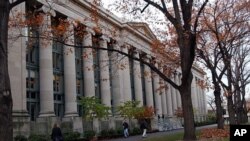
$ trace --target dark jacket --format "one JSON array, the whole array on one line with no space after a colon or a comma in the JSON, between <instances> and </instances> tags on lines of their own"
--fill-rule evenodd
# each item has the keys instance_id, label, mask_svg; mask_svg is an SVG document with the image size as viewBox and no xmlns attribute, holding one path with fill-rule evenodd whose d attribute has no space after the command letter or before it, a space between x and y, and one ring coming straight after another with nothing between
<instances>
[{"instance_id":1,"label":"dark jacket","mask_svg":"<svg viewBox=\"0 0 250 141\"><path fill-rule=\"evenodd\" d=\"M62 135L61 131L59 127L56 127L52 129L51 139L54 141L63 141Z\"/></svg>"},{"instance_id":2,"label":"dark jacket","mask_svg":"<svg viewBox=\"0 0 250 141\"><path fill-rule=\"evenodd\" d=\"M128 123L127 122L123 122L123 125L124 129L128 129Z\"/></svg>"},{"instance_id":3,"label":"dark jacket","mask_svg":"<svg viewBox=\"0 0 250 141\"><path fill-rule=\"evenodd\" d=\"M146 129L147 129L147 125L148 126L146 121L142 121L140 127L141 130Z\"/></svg>"}]
</instances>

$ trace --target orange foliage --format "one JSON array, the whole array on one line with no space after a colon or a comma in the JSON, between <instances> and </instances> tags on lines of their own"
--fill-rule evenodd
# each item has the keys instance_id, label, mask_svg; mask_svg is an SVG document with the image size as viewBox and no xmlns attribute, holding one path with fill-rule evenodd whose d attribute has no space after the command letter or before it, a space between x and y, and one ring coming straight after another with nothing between
<instances>
[{"instance_id":1,"label":"orange foliage","mask_svg":"<svg viewBox=\"0 0 250 141\"><path fill-rule=\"evenodd\" d=\"M24 26L29 27L27 26L32 27L39 27L44 19L43 18L44 14L42 13L36 13L28 12L24 14L25 13L17 12L13 12L14 17L10 16L9 23L9 27L26 27Z\"/></svg>"},{"instance_id":2,"label":"orange foliage","mask_svg":"<svg viewBox=\"0 0 250 141\"><path fill-rule=\"evenodd\" d=\"M183 112L182 108L178 107L176 108L178 109L175 109L174 115L178 117L183 117Z\"/></svg>"},{"instance_id":3,"label":"orange foliage","mask_svg":"<svg viewBox=\"0 0 250 141\"><path fill-rule=\"evenodd\" d=\"M52 28L53 35L55 35L57 37L65 36L64 35L69 29L70 23L67 19L63 19L59 18L57 22L59 22L55 25L52 25L51 29Z\"/></svg>"},{"instance_id":4,"label":"orange foliage","mask_svg":"<svg viewBox=\"0 0 250 141\"><path fill-rule=\"evenodd\" d=\"M155 110L152 106L149 107L145 106L147 107L143 107L143 112L139 113L135 116L137 118L135 119L139 119L152 118L154 116Z\"/></svg>"},{"instance_id":5,"label":"orange foliage","mask_svg":"<svg viewBox=\"0 0 250 141\"><path fill-rule=\"evenodd\" d=\"M205 129L201 130L201 134L199 138L203 139L204 138L224 138L229 137L230 133L229 132L229 127L225 127L225 129L218 129L214 128L210 129Z\"/></svg>"},{"instance_id":6,"label":"orange foliage","mask_svg":"<svg viewBox=\"0 0 250 141\"><path fill-rule=\"evenodd\" d=\"M199 86L203 89L209 89L210 85L209 85L208 81L203 80L199 80L196 82L198 86Z\"/></svg>"}]
</instances>

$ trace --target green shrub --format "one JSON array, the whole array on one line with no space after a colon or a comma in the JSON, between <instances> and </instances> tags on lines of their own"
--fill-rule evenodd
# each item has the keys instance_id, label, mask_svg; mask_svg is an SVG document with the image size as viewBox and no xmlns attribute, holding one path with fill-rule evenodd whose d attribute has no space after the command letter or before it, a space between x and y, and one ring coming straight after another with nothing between
<instances>
[{"instance_id":1,"label":"green shrub","mask_svg":"<svg viewBox=\"0 0 250 141\"><path fill-rule=\"evenodd\" d=\"M108 130L103 130L100 132L100 136L103 137L107 137L109 133L108 134Z\"/></svg>"},{"instance_id":2,"label":"green shrub","mask_svg":"<svg viewBox=\"0 0 250 141\"><path fill-rule=\"evenodd\" d=\"M141 130L139 128L135 127L135 129L134 127L131 134L133 135L136 135L141 134Z\"/></svg>"},{"instance_id":3,"label":"green shrub","mask_svg":"<svg viewBox=\"0 0 250 141\"><path fill-rule=\"evenodd\" d=\"M96 134L95 131L91 130L88 130L84 131L84 137L89 140L90 139L92 139L95 135Z\"/></svg>"},{"instance_id":4,"label":"green shrub","mask_svg":"<svg viewBox=\"0 0 250 141\"><path fill-rule=\"evenodd\" d=\"M108 137L113 137L116 133L114 129L109 129L108 132Z\"/></svg>"},{"instance_id":5,"label":"green shrub","mask_svg":"<svg viewBox=\"0 0 250 141\"><path fill-rule=\"evenodd\" d=\"M65 133L63 134L64 140L65 141L75 141L79 139L80 137L80 133L78 132L67 132L69 133Z\"/></svg>"},{"instance_id":6,"label":"green shrub","mask_svg":"<svg viewBox=\"0 0 250 141\"><path fill-rule=\"evenodd\" d=\"M15 136L14 140L17 141L28 141L28 140L25 136L21 135L16 135L18 136Z\"/></svg>"},{"instance_id":7,"label":"green shrub","mask_svg":"<svg viewBox=\"0 0 250 141\"><path fill-rule=\"evenodd\" d=\"M108 130L103 130L100 132L100 136L103 137L114 137L116 135L116 131L114 129L110 129Z\"/></svg>"},{"instance_id":8,"label":"green shrub","mask_svg":"<svg viewBox=\"0 0 250 141\"><path fill-rule=\"evenodd\" d=\"M199 127L197 126L202 126L206 125L215 124L217 122L213 120L206 120L208 121L197 122L196 121L195 126Z\"/></svg>"},{"instance_id":9,"label":"green shrub","mask_svg":"<svg viewBox=\"0 0 250 141\"><path fill-rule=\"evenodd\" d=\"M116 135L123 135L123 129L122 128L118 128L117 130L116 128Z\"/></svg>"},{"instance_id":10,"label":"green shrub","mask_svg":"<svg viewBox=\"0 0 250 141\"><path fill-rule=\"evenodd\" d=\"M28 139L30 141L46 141L50 140L50 137L45 135L41 135L31 134Z\"/></svg>"}]
</instances>

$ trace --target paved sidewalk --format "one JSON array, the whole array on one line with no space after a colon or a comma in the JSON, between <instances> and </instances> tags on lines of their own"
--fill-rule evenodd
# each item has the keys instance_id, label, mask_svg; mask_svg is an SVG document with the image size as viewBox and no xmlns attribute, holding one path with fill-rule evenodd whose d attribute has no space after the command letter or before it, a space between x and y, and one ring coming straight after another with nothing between
<instances>
[{"instance_id":1,"label":"paved sidewalk","mask_svg":"<svg viewBox=\"0 0 250 141\"><path fill-rule=\"evenodd\" d=\"M152 133L147 134L147 138L155 137L158 136L158 137L160 136L169 135L181 132L183 132L183 129L176 129L178 130L167 131ZM141 135L137 135L135 136L131 136L127 138L120 138L105 140L101 140L104 141L142 141L146 138L142 138L142 136ZM217 126L217 124L212 124L214 125L209 125L195 128L198 130L206 128L212 128Z\"/></svg>"}]
</instances>

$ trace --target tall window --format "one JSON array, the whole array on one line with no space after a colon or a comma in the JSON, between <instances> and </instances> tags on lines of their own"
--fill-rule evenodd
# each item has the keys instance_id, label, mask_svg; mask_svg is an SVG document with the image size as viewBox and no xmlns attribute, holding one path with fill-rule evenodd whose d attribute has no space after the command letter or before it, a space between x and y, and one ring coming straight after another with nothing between
<instances>
[{"instance_id":1,"label":"tall window","mask_svg":"<svg viewBox=\"0 0 250 141\"><path fill-rule=\"evenodd\" d=\"M75 34L74 39L75 39L75 44L77 47L75 49L75 59L76 75L76 88L77 100L79 100L81 96L85 95L83 94L83 64L82 52L83 54L82 47L82 41L83 37L79 36L76 34ZM83 112L82 107L78 102L77 108L79 116L82 116ZM77 33L76 29L75 28L75 33L76 33Z\"/></svg>"},{"instance_id":2,"label":"tall window","mask_svg":"<svg viewBox=\"0 0 250 141\"><path fill-rule=\"evenodd\" d=\"M29 38L27 39L26 46L27 44L26 51L26 86L27 110L29 114L31 121L35 121L39 114L39 109L40 111L39 104L39 34L37 28L38 27L28 27L27 30L27 34ZM26 3L26 12L31 11L32 11L31 5L28 4L30 3Z\"/></svg>"},{"instance_id":3,"label":"tall window","mask_svg":"<svg viewBox=\"0 0 250 141\"><path fill-rule=\"evenodd\" d=\"M53 76L54 74L53 82L54 100L54 109L56 116L62 118L64 114L64 92L64 70L63 61L64 63L63 56L63 49L64 45L63 44L59 42L53 41L52 47L53 67ZM52 26L56 27L57 25L58 27L59 21L63 18L58 18L63 16L58 13L57 12L57 17L53 18L52 19ZM61 37L54 37L58 39L56 40L60 40L63 38Z\"/></svg>"},{"instance_id":4,"label":"tall window","mask_svg":"<svg viewBox=\"0 0 250 141\"><path fill-rule=\"evenodd\" d=\"M133 78L135 77L134 70L134 66L133 61L135 61L131 58L129 58L129 64L130 72L130 76L131 80L130 78L131 84L131 88L132 100L135 100L135 92L134 79Z\"/></svg>"},{"instance_id":5,"label":"tall window","mask_svg":"<svg viewBox=\"0 0 250 141\"><path fill-rule=\"evenodd\" d=\"M152 95L153 93L153 99L154 107L156 107L155 103L156 105L155 100L155 95L154 84L154 80L152 76L153 75L151 75L149 79L151 79L153 91ZM152 70L150 74L154 74L153 73Z\"/></svg>"},{"instance_id":6,"label":"tall window","mask_svg":"<svg viewBox=\"0 0 250 141\"><path fill-rule=\"evenodd\" d=\"M26 91L27 105L27 109L30 116L30 119L33 121L35 121L38 116L39 112L39 75L37 70L28 68L27 71L26 81L26 85L27 93Z\"/></svg>"},{"instance_id":7,"label":"tall window","mask_svg":"<svg viewBox=\"0 0 250 141\"><path fill-rule=\"evenodd\" d=\"M141 75L142 87L143 101L143 105L146 106L146 96L145 83L145 79L144 68L144 64L142 63L140 63L141 71Z\"/></svg>"},{"instance_id":8,"label":"tall window","mask_svg":"<svg viewBox=\"0 0 250 141\"><path fill-rule=\"evenodd\" d=\"M93 63L94 67L94 71L95 87L95 96L100 99L101 99L100 83L100 50L96 49L93 49L93 59L94 65ZM97 37L93 37L93 46L95 47L99 47L99 41L98 43L99 39Z\"/></svg>"},{"instance_id":9,"label":"tall window","mask_svg":"<svg viewBox=\"0 0 250 141\"><path fill-rule=\"evenodd\" d=\"M54 109L56 116L61 117L63 117L64 113L64 89L63 84L64 86L63 75L63 46L62 44L57 42L53 42L53 71L54 77L53 82L54 100Z\"/></svg>"},{"instance_id":10,"label":"tall window","mask_svg":"<svg viewBox=\"0 0 250 141\"><path fill-rule=\"evenodd\" d=\"M113 78L112 80L113 74L112 76L113 73L112 66L113 60L112 62L113 57L112 59L113 55L111 54L115 54L113 52L109 51L108 50L109 64L109 72L110 84L110 88L112 88L112 82ZM111 106L112 110L111 108L112 113L114 113L114 109L115 110L113 106L113 101L112 97L113 93L112 95L112 90L110 90L111 100ZM113 45L110 41L110 44L109 42L107 48L112 49L113 49Z\"/></svg>"}]
</instances>

